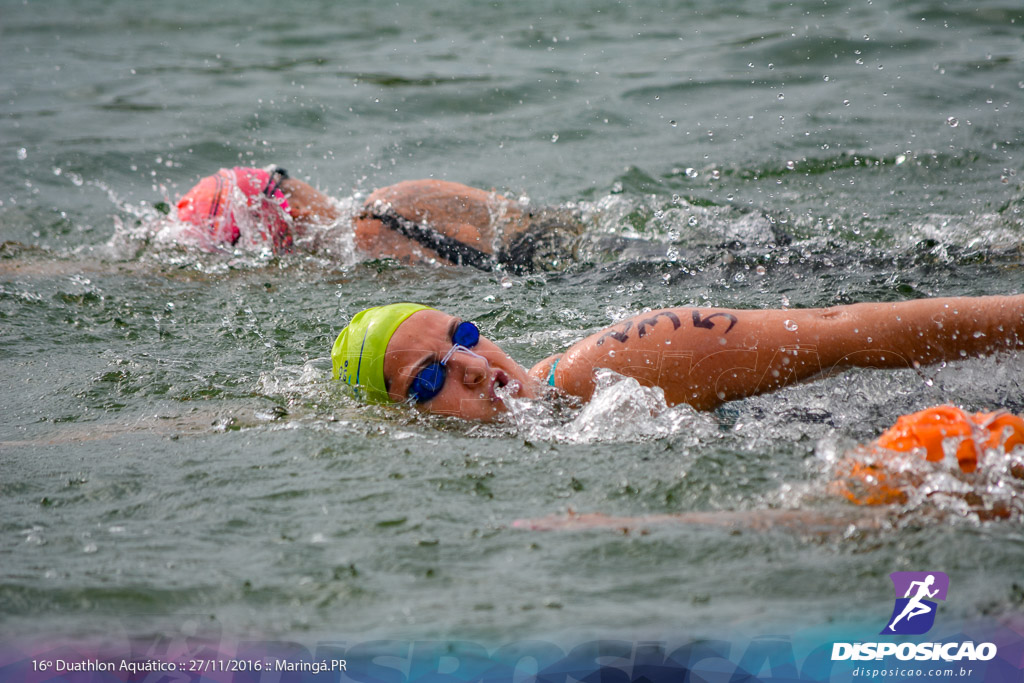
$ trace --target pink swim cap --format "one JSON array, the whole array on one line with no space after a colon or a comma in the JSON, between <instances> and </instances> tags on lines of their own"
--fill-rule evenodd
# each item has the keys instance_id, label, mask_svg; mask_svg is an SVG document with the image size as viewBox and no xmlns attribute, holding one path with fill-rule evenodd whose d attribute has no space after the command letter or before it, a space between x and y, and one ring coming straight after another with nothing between
<instances>
[{"instance_id":1,"label":"pink swim cap","mask_svg":"<svg viewBox=\"0 0 1024 683\"><path fill-rule=\"evenodd\" d=\"M236 167L232 169L221 168L215 175L205 177L177 202L178 220L201 228L203 241L209 240L212 247L236 244L241 234L240 220L254 228L253 240L271 242L275 253L288 252L293 247L287 201L279 185L288 175L283 169L266 170L246 167Z\"/></svg>"}]
</instances>

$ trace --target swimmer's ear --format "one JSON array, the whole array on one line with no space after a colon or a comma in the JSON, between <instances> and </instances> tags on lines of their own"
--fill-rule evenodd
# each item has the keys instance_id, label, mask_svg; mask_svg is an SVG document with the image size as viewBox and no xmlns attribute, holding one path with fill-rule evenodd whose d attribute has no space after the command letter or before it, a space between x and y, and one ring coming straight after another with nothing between
<instances>
[{"instance_id":1,"label":"swimmer's ear","mask_svg":"<svg viewBox=\"0 0 1024 683\"><path fill-rule=\"evenodd\" d=\"M153 205L156 210L165 216L170 214L171 210L170 206L167 202L161 201Z\"/></svg>"}]
</instances>

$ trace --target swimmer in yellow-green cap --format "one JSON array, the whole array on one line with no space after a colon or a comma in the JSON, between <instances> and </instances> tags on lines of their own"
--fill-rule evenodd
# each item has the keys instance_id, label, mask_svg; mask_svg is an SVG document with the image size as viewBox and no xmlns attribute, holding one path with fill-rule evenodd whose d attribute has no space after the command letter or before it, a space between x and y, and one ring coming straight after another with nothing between
<instances>
[{"instance_id":1,"label":"swimmer in yellow-green cap","mask_svg":"<svg viewBox=\"0 0 1024 683\"><path fill-rule=\"evenodd\" d=\"M357 392L358 396L372 403L390 403L386 381L383 372L383 364L388 344L393 334L406 319L416 312L430 309L418 304L401 303L367 309L357 314L336 340L332 349L333 379L342 379Z\"/></svg>"},{"instance_id":2,"label":"swimmer in yellow-green cap","mask_svg":"<svg viewBox=\"0 0 1024 683\"><path fill-rule=\"evenodd\" d=\"M823 309L735 310L708 308L670 308L643 313L601 330L537 364L528 372L482 335L473 324L419 304L396 304L369 309L355 316L335 343L332 353L335 378L342 377L364 399L377 402L414 402L422 411L480 420L491 420L506 409L499 389L505 387L512 397L534 397L547 385L588 401L594 391L594 371L602 367L664 390L668 405L687 403L699 409L712 409L724 402L772 390L848 367L901 368L1024 348L1024 295L925 299L893 303L864 303Z\"/></svg>"},{"instance_id":3,"label":"swimmer in yellow-green cap","mask_svg":"<svg viewBox=\"0 0 1024 683\"><path fill-rule=\"evenodd\" d=\"M418 304L399 303L367 309L357 314L337 338L332 349L333 376L352 387L358 397L373 403L401 402L410 399L434 412L482 420L492 419L506 407L495 390L509 385L513 396L535 396L534 381L530 379L525 370L493 343L482 337L474 324Z\"/></svg>"}]
</instances>

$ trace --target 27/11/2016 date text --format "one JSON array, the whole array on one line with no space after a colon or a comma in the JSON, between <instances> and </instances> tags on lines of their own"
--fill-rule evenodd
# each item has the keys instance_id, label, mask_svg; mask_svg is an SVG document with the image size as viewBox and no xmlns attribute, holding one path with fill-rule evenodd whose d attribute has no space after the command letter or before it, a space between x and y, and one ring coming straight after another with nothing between
<instances>
[{"instance_id":1,"label":"27/11/2016 date text","mask_svg":"<svg viewBox=\"0 0 1024 683\"><path fill-rule=\"evenodd\" d=\"M217 672L298 672L319 673L333 671L347 671L347 661L342 659L320 660L316 661L275 659L191 659L182 663L158 660L52 659L33 659L33 670L37 672L121 672L138 673L183 671L192 673Z\"/></svg>"}]
</instances>

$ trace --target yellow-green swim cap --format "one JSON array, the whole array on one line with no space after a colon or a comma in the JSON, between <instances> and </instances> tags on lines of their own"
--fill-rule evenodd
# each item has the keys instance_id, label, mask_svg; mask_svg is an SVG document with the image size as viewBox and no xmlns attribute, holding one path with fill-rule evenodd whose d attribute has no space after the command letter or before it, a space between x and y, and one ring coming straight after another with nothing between
<instances>
[{"instance_id":1,"label":"yellow-green swim cap","mask_svg":"<svg viewBox=\"0 0 1024 683\"><path fill-rule=\"evenodd\" d=\"M401 324L413 314L429 307L412 303L397 303L363 310L354 316L347 327L340 333L333 346L331 354L333 367L332 378L340 378L354 388L357 397L372 403L392 403L387 391L383 369L385 353L390 339Z\"/></svg>"}]
</instances>

